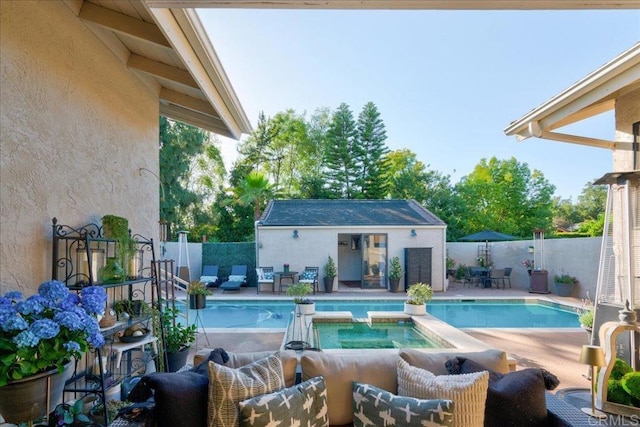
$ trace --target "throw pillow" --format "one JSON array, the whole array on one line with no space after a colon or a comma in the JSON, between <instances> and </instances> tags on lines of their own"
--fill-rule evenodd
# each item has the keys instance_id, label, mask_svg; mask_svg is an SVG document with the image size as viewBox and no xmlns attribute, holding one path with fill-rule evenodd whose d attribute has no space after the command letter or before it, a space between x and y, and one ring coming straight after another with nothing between
<instances>
[{"instance_id":1,"label":"throw pillow","mask_svg":"<svg viewBox=\"0 0 640 427\"><path fill-rule=\"evenodd\" d=\"M274 278L274 274L271 272L267 272L266 274L265 272L263 276L264 280L273 280Z\"/></svg>"},{"instance_id":2,"label":"throw pillow","mask_svg":"<svg viewBox=\"0 0 640 427\"><path fill-rule=\"evenodd\" d=\"M485 412L485 426L516 426L521 427L547 425L547 412L545 390L547 383L551 390L559 384L555 376L541 369L530 368L503 374L491 371L475 361L461 357L456 357L446 362L447 370L452 374L465 374L484 371L489 371L489 384Z\"/></svg>"},{"instance_id":3,"label":"throw pillow","mask_svg":"<svg viewBox=\"0 0 640 427\"><path fill-rule=\"evenodd\" d=\"M433 426L453 426L454 403L450 400L440 399L426 400L409 397L398 396L390 392L368 384L353 381L353 395L354 427L387 426L422 427L426 425Z\"/></svg>"},{"instance_id":4,"label":"throw pillow","mask_svg":"<svg viewBox=\"0 0 640 427\"><path fill-rule=\"evenodd\" d=\"M209 382L207 377L194 372L167 373L157 372L143 376L139 384L153 390L155 403L154 416L158 427L205 427L207 420L207 387Z\"/></svg>"},{"instance_id":5,"label":"throw pillow","mask_svg":"<svg viewBox=\"0 0 640 427\"><path fill-rule=\"evenodd\" d=\"M451 400L455 403L454 425L468 427L484 427L484 413L487 394L489 373L485 371L477 373L458 375L447 375L437 376L426 370L411 366L404 360L400 358L398 362L398 395L407 396L423 399L433 399L437 398Z\"/></svg>"},{"instance_id":6,"label":"throw pillow","mask_svg":"<svg viewBox=\"0 0 640 427\"><path fill-rule=\"evenodd\" d=\"M301 274L300 280L314 280L315 278L315 273L307 271L306 271Z\"/></svg>"},{"instance_id":7,"label":"throw pillow","mask_svg":"<svg viewBox=\"0 0 640 427\"><path fill-rule=\"evenodd\" d=\"M208 427L224 427L239 426L239 403L252 397L276 391L285 387L282 364L278 352L265 358L235 369L213 363L209 363L209 390L208 413Z\"/></svg>"},{"instance_id":8,"label":"throw pillow","mask_svg":"<svg viewBox=\"0 0 640 427\"><path fill-rule=\"evenodd\" d=\"M327 395L325 383L323 377L316 377L291 387L272 393L259 396L240 402L241 422L241 427L264 427L271 426L278 421L283 425L313 427L328 427L327 400Z\"/></svg>"}]
</instances>

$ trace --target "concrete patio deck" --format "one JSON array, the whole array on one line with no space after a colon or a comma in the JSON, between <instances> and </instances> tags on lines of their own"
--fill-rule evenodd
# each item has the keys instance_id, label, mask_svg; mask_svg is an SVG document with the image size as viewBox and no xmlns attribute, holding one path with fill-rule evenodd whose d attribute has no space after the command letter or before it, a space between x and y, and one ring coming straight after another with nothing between
<instances>
[{"instance_id":1,"label":"concrete patio deck","mask_svg":"<svg viewBox=\"0 0 640 427\"><path fill-rule=\"evenodd\" d=\"M560 378L560 384L557 390L581 388L588 389L590 384L585 376L588 367L578 362L582 345L587 343L587 333L579 328L529 330L511 329L462 329L466 333L492 347L504 350L517 361L517 369L532 367L543 367ZM245 352L267 350L278 350L282 345L285 332L266 332L258 331L254 333L227 331L214 331L207 334L210 345L207 345L204 334L198 333L198 349L220 347L233 352ZM577 298L560 297L553 294L537 294L519 289L497 289L467 288L457 283L446 292L435 293L434 299L529 298L538 298L578 306L582 302ZM384 291L356 289L340 285L338 290L332 293L319 293L314 296L315 300L324 299L348 299L352 298L365 299L405 300L405 294ZM240 292L223 292L219 289L214 289L214 294L211 298L218 300L233 299L261 300L265 299L292 300L287 294L256 293L256 288L241 288Z\"/></svg>"}]
</instances>

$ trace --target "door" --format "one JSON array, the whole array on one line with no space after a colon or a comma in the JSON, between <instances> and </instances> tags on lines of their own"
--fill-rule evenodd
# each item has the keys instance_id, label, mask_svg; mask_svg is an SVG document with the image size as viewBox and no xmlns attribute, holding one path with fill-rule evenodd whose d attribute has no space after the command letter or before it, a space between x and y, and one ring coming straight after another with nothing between
<instances>
[{"instance_id":1,"label":"door","mask_svg":"<svg viewBox=\"0 0 640 427\"><path fill-rule=\"evenodd\" d=\"M375 289L386 288L387 280L386 264L387 254L387 234L363 234L361 239L362 261L362 288L367 289Z\"/></svg>"},{"instance_id":2,"label":"door","mask_svg":"<svg viewBox=\"0 0 640 427\"><path fill-rule=\"evenodd\" d=\"M431 284L432 276L432 248L405 248L405 288L415 283L421 282Z\"/></svg>"}]
</instances>

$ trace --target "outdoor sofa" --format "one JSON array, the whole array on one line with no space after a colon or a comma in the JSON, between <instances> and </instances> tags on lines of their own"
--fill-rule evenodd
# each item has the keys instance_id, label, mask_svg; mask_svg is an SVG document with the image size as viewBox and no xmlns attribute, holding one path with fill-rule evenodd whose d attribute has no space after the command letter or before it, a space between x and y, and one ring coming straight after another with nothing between
<instances>
[{"instance_id":1,"label":"outdoor sofa","mask_svg":"<svg viewBox=\"0 0 640 427\"><path fill-rule=\"evenodd\" d=\"M505 352L497 350L474 352L447 351L431 352L412 349L377 352L298 352L287 350L277 352L227 353L221 349L200 351L194 358L194 368L186 372L148 374L136 386L138 398L146 398L153 392L155 400L155 422L157 426L186 427L244 425L326 425L335 426L388 425L409 426L413 425L500 426L593 426L588 416L546 390L554 377L545 371L533 368L510 372ZM399 397L413 393L435 392L434 398L447 398L429 409L425 400ZM444 424L424 424L416 418L436 419L444 414L450 417ZM451 369L457 370L458 375L449 375ZM411 419L397 419L412 414Z\"/></svg>"}]
</instances>

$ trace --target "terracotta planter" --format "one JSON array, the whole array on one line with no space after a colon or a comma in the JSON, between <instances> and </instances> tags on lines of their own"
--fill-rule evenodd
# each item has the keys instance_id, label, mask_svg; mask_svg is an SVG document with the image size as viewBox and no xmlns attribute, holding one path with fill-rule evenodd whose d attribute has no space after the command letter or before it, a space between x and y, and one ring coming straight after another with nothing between
<instances>
[{"instance_id":1,"label":"terracotta planter","mask_svg":"<svg viewBox=\"0 0 640 427\"><path fill-rule=\"evenodd\" d=\"M206 306L206 295L202 294L198 294L194 295L189 295L189 308L192 309L197 309L195 310L204 309Z\"/></svg>"},{"instance_id":2,"label":"terracotta planter","mask_svg":"<svg viewBox=\"0 0 640 427\"><path fill-rule=\"evenodd\" d=\"M35 419L46 415L54 409L61 400L63 392L65 380L66 380L72 363L68 363L62 373L58 373L57 369L52 370L38 374L19 380L9 382L6 386L0 387L0 412L8 423L17 424L31 421ZM47 395L49 398L49 408L47 408Z\"/></svg>"},{"instance_id":3,"label":"terracotta planter","mask_svg":"<svg viewBox=\"0 0 640 427\"><path fill-rule=\"evenodd\" d=\"M404 305L404 312L407 314L414 316L422 316L426 314L426 304L419 305L409 304L405 302Z\"/></svg>"}]
</instances>

